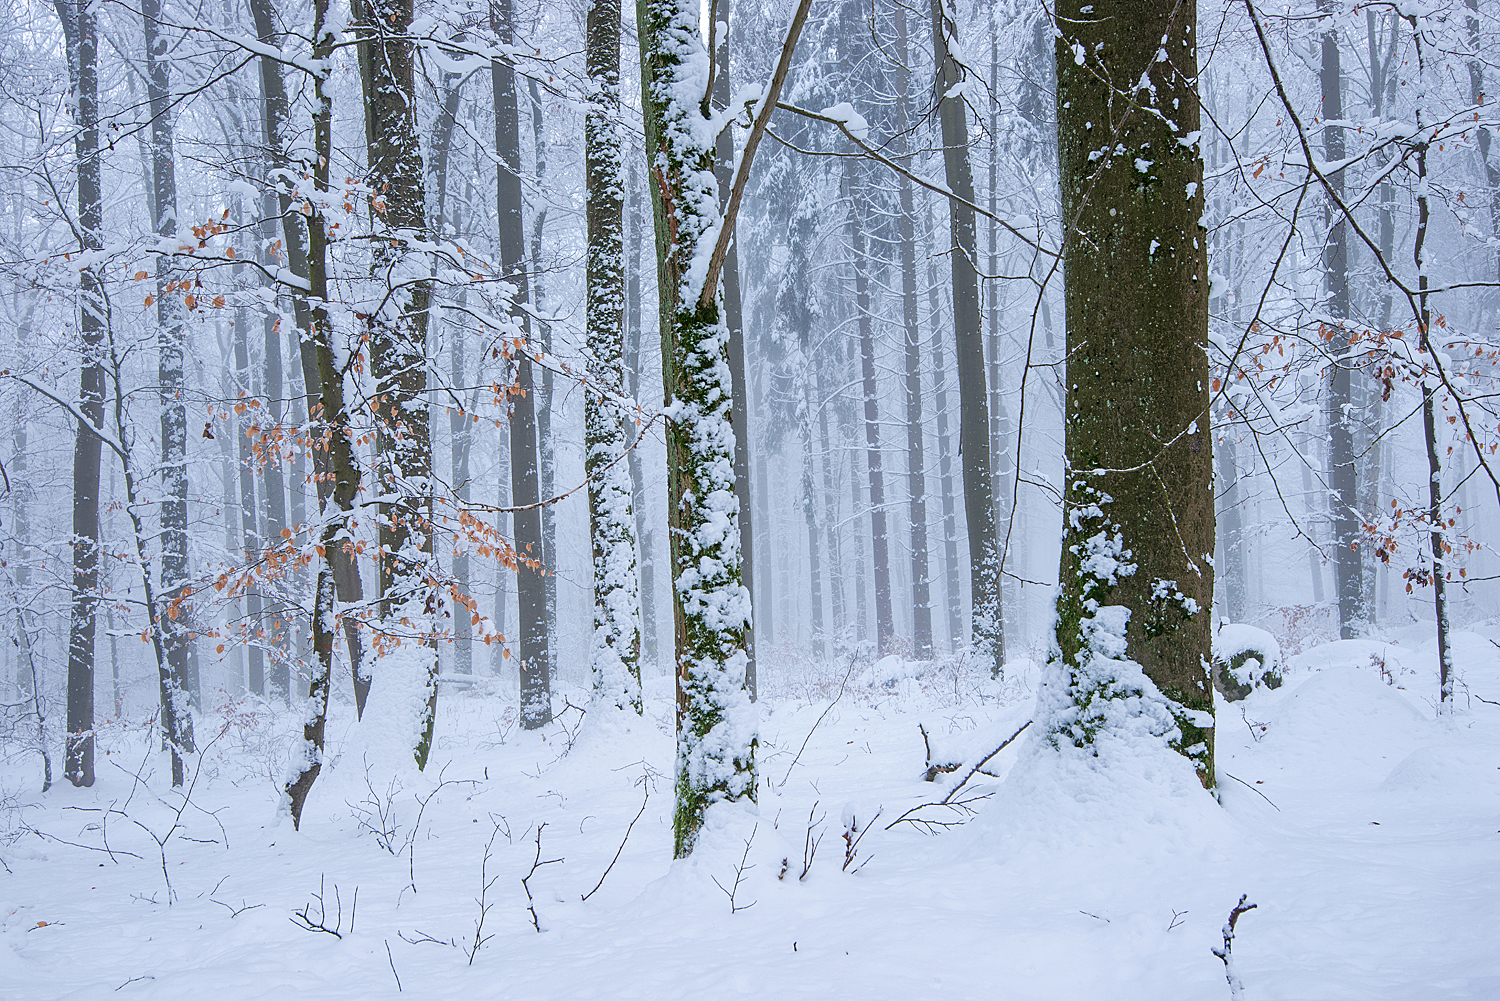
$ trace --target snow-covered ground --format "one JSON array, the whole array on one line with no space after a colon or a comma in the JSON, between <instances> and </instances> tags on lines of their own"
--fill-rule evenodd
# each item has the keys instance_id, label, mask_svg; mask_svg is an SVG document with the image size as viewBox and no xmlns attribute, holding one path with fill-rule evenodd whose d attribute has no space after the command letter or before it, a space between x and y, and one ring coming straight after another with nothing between
<instances>
[{"instance_id":1,"label":"snow-covered ground","mask_svg":"<svg viewBox=\"0 0 1500 1001\"><path fill-rule=\"evenodd\" d=\"M1021 663L1001 686L947 664L923 673L855 670L840 694L846 664L809 668L772 664L762 703L759 810L718 812L692 860L671 862L671 695L666 678L647 682L648 717L629 726L567 708L543 733L516 730L512 696L483 686L444 697L434 758L425 775L401 768L339 709L331 733L342 756L317 784L300 833L275 810L291 719L246 711L204 719L199 737L213 741L181 818L144 720L102 733L98 785L37 795L33 763L15 759L0 776L0 997L7 999L491 998L1228 999L1223 963L1210 952L1241 893L1258 906L1240 919L1233 958L1252 999L1500 998L1500 705L1500 626L1458 633L1459 698L1453 715L1437 716L1434 644L1420 630L1317 647L1288 660L1284 686L1219 709L1221 805L1197 788L1187 768L1152 760L1100 771L1051 763L1030 731L987 763L955 796L976 813L930 806L913 815L958 826L888 825L913 807L943 799L974 763L1030 718L1036 669ZM925 729L935 759L965 764L926 783ZM845 831L866 832L847 867ZM302 928L298 910L341 937Z\"/></svg>"}]
</instances>

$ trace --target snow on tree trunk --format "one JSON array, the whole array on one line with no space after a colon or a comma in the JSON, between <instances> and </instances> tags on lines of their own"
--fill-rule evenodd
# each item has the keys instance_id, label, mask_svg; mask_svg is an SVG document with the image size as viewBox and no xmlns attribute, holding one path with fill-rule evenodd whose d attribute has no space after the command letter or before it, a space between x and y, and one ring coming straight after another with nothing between
<instances>
[{"instance_id":1,"label":"snow on tree trunk","mask_svg":"<svg viewBox=\"0 0 1500 1001\"><path fill-rule=\"evenodd\" d=\"M1055 637L1038 702L1050 741L1097 751L1107 739L1157 738L1188 758L1206 788L1214 786L1210 608L1213 588L1214 503L1208 419L1207 262L1196 55L1196 4L1189 0L1081 4L1075 0L1057 9L1063 33L1056 41L1059 152L1065 243L1067 330L1064 527ZM1128 95L1104 81L1131 81Z\"/></svg>"},{"instance_id":2,"label":"snow on tree trunk","mask_svg":"<svg viewBox=\"0 0 1500 1001\"><path fill-rule=\"evenodd\" d=\"M721 223L714 170L715 136L708 119L709 59L700 33L698 4L692 0L637 0L647 152L655 214L664 386L667 416L668 509L675 624L678 734L675 778L674 855L680 858L691 854L707 807L720 800L754 799L756 719L745 688L746 640L750 614L749 595L740 580L738 508L734 479L735 442L731 424L732 385L728 359L729 336L718 294L702 297L711 252Z\"/></svg>"},{"instance_id":3,"label":"snow on tree trunk","mask_svg":"<svg viewBox=\"0 0 1500 1001\"><path fill-rule=\"evenodd\" d=\"M433 585L431 516L432 490L431 428L425 396L427 385L426 336L431 283L424 258L410 246L427 238L422 156L417 133L413 43L405 37L413 17L412 0L363 0L359 27L366 113L371 219L379 239L372 241L372 299L367 317L371 373L374 380L375 482L379 495L379 651L382 673L425 703L413 718L418 731L410 736L417 765L425 768L435 723L437 658L433 635L439 597Z\"/></svg>"},{"instance_id":4,"label":"snow on tree trunk","mask_svg":"<svg viewBox=\"0 0 1500 1001\"><path fill-rule=\"evenodd\" d=\"M99 439L80 424L76 432L73 465L72 553L73 564L68 656L65 774L75 786L91 786L94 781L94 655L99 576L99 497L101 446ZM64 27L73 86L72 111L78 130L75 141L80 250L87 254L101 250L102 196L100 175L96 13L88 0L55 0ZM80 268L78 326L82 342L79 411L97 429L103 422L104 375L102 357L105 328L105 306L99 274L94 267Z\"/></svg>"},{"instance_id":5,"label":"snow on tree trunk","mask_svg":"<svg viewBox=\"0 0 1500 1001\"><path fill-rule=\"evenodd\" d=\"M641 714L639 596L630 469L623 459L626 446L626 421L635 419L617 403L624 384L624 310L622 153L619 82L621 9L618 0L592 0L587 13L586 61L590 92L585 124L587 204L586 318L590 392L585 399L585 453L593 548L594 632L590 659L596 700Z\"/></svg>"},{"instance_id":6,"label":"snow on tree trunk","mask_svg":"<svg viewBox=\"0 0 1500 1001\"><path fill-rule=\"evenodd\" d=\"M174 279L168 254L158 254L155 265L161 446L160 467L162 494L160 503L161 547L160 580L165 617L159 625L167 669L161 676L162 730L169 740L188 753L193 750L188 654L190 589L188 585L186 433L182 299L167 288ZM145 41L148 98L152 117L151 154L153 229L164 243L174 238L178 230L174 150L166 38L160 33L160 0L144 0L141 8Z\"/></svg>"}]
</instances>

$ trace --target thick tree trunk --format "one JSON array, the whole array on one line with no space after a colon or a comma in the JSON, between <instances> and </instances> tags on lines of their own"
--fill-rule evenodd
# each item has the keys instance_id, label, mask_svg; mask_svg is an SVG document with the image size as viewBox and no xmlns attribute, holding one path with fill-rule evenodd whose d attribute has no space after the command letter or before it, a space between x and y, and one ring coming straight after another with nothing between
<instances>
[{"instance_id":1,"label":"thick tree trunk","mask_svg":"<svg viewBox=\"0 0 1500 1001\"><path fill-rule=\"evenodd\" d=\"M1056 42L1058 132L1065 247L1068 358L1065 433L1064 529L1055 639L1042 696L1051 740L1095 748L1123 728L1157 735L1191 761L1205 787L1213 788L1213 693L1209 676L1215 516L1208 418L1207 298L1209 293L1202 160L1196 141L1200 124L1194 0L1096 1L1090 6L1071 0L1056 11L1062 31ZM1152 105L1138 111L1105 81L1142 81L1129 97Z\"/></svg>"},{"instance_id":2,"label":"thick tree trunk","mask_svg":"<svg viewBox=\"0 0 1500 1001\"><path fill-rule=\"evenodd\" d=\"M536 381L529 346L515 356L519 392L513 399L509 444L514 541L517 554L521 722L524 729L536 729L551 721L547 604L540 488L536 412ZM497 153L497 210L499 223L500 277L513 286L512 318L529 341L530 321L525 306L528 296L520 167L520 129L514 64L506 58L491 62ZM503 46L513 44L514 30L512 0L494 0L490 8L491 26Z\"/></svg>"},{"instance_id":3,"label":"thick tree trunk","mask_svg":"<svg viewBox=\"0 0 1500 1001\"><path fill-rule=\"evenodd\" d=\"M1335 586L1338 602L1341 639L1355 638L1366 630L1368 617L1363 605L1357 465L1354 453L1352 371L1347 324L1350 315L1349 244L1346 220L1329 196L1324 205L1324 218L1327 234L1323 257L1327 296L1325 338L1330 353L1329 388L1327 403L1329 479L1331 491ZM1325 160L1336 163L1344 159L1346 147L1343 125L1342 80L1339 35L1332 25L1324 30L1321 42L1321 81L1324 122L1323 143ZM1341 200L1344 192L1344 172L1340 169L1329 174L1332 189ZM1334 9L1331 0L1320 0L1320 8L1326 16Z\"/></svg>"},{"instance_id":4,"label":"thick tree trunk","mask_svg":"<svg viewBox=\"0 0 1500 1001\"><path fill-rule=\"evenodd\" d=\"M550 356L553 352L552 325L538 317L536 327L541 351L549 357L549 363L540 369L536 416L539 486L540 496L545 499L556 495L556 465L553 428L554 373ZM546 625L549 635L547 658L549 678L556 678L558 645L555 639L558 627L557 599L558 561L556 534L556 506L549 504L541 508L543 549L542 558L547 571L543 579L545 589ZM545 314L546 304L542 268L543 235L547 211L546 203L533 208L529 261L527 265L531 276L530 294L538 314ZM546 183L547 148L539 88L535 77L528 77L536 182L538 189Z\"/></svg>"},{"instance_id":5,"label":"thick tree trunk","mask_svg":"<svg viewBox=\"0 0 1500 1001\"><path fill-rule=\"evenodd\" d=\"M749 595L740 580L738 509L734 478L733 388L728 371L728 332L716 283L708 283L698 256L712 243L723 220L718 209L713 140L708 128L711 64L699 33L699 7L690 0L637 0L647 158L651 175L656 235L664 392L670 418L667 434L669 536L673 577L677 699L677 756L675 774L674 856L691 854L707 808L718 800L755 799L755 717L745 690L746 640L750 614Z\"/></svg>"},{"instance_id":6,"label":"thick tree trunk","mask_svg":"<svg viewBox=\"0 0 1500 1001\"><path fill-rule=\"evenodd\" d=\"M99 577L100 441L80 424L74 438L72 527L73 565L68 657L66 743L64 773L75 786L92 786L95 776L94 708L95 638ZM67 41L72 79L80 251L87 254L101 249L102 201L100 170L96 13L87 0L55 0ZM107 310L98 273L92 266L79 269L79 324L82 346L79 411L96 428L103 426L104 375L102 357Z\"/></svg>"},{"instance_id":7,"label":"thick tree trunk","mask_svg":"<svg viewBox=\"0 0 1500 1001\"><path fill-rule=\"evenodd\" d=\"M620 89L621 8L618 0L592 0L587 12L586 63L590 99L585 118L587 245L586 278L586 319L590 392L585 398L585 465L588 478L593 554L594 631L590 659L596 700L642 714L640 660L639 599L630 474L623 458L627 445L625 425L635 419L616 402L625 388L622 151Z\"/></svg>"},{"instance_id":8,"label":"thick tree trunk","mask_svg":"<svg viewBox=\"0 0 1500 1001\"><path fill-rule=\"evenodd\" d=\"M973 178L968 153L969 142L966 106L962 93L953 93L965 76L949 42L957 37L956 16L946 0L931 0L932 31L937 75L937 91L942 97L939 107L948 188L966 203L950 200L951 240L949 256L952 269L954 320L961 418L959 431L971 571L971 631L975 654L997 679L1002 673L1005 658L999 560L993 504L992 477L983 334L979 298Z\"/></svg>"}]
</instances>

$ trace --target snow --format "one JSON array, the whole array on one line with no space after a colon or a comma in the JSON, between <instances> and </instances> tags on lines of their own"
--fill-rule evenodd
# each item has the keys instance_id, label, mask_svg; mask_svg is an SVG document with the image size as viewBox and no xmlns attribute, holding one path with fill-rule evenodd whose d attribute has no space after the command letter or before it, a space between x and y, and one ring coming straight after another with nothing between
<instances>
[{"instance_id":1,"label":"snow","mask_svg":"<svg viewBox=\"0 0 1500 1001\"><path fill-rule=\"evenodd\" d=\"M1032 670L1008 670L1004 687L949 661L885 686L880 676L907 673L905 661L858 667L843 687L848 661L807 665L762 658L759 803L713 806L693 857L671 861L672 679L647 677L644 718L603 708L527 734L516 730L514 688L495 678L442 698L432 763L424 774L411 767L405 720L376 730L337 703L330 718L330 765L311 794L300 834L277 811L277 780L292 742L294 715L235 702L199 720L207 750L191 805L163 852L176 901L168 906L161 852L139 825L166 834L176 799L146 718L107 722L101 729L99 783L85 791L65 785L39 796L34 761L10 756L0 771L0 995L30 999L473 998L606 998L1228 998L1222 963L1209 953L1240 894L1259 906L1239 919L1233 959L1251 999L1478 999L1500 995L1500 956L1492 949L1500 866L1500 708L1462 694L1451 715L1435 713L1436 657L1430 631L1327 644L1287 659L1285 685L1218 708L1219 802L1201 789L1189 763L1150 740L1122 738L1097 757L1067 745L1055 751L1035 725L970 779L975 817L930 836L896 816L947 795L966 770L1036 712ZM1500 652L1479 631L1454 634L1462 692L1500 702ZM290 920L320 889L342 937L306 931ZM482 863L489 878L486 942L470 963L459 947L473 942ZM939 755L963 759L965 769L925 782L921 723ZM529 880L543 933L534 930L520 880L532 866L540 824L542 865ZM851 819L866 834L846 872L843 833ZM644 801L645 809L600 889L581 900L600 880ZM809 828L823 841L802 879ZM585 706L586 693L562 685L557 696ZM368 826L392 831L386 851ZM1101 607L1099 631L1116 625Z\"/></svg>"}]
</instances>

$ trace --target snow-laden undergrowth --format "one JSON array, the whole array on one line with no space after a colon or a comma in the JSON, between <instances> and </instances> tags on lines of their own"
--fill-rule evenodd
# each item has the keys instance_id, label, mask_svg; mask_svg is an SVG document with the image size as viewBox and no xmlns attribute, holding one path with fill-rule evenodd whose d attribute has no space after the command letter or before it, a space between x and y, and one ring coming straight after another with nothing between
<instances>
[{"instance_id":1,"label":"snow-laden undergrowth","mask_svg":"<svg viewBox=\"0 0 1500 1001\"><path fill-rule=\"evenodd\" d=\"M99 784L37 795L33 762L12 754L0 778L0 998L642 998L1228 998L1222 964L1209 952L1240 893L1260 906L1240 919L1234 957L1250 998L1452 998L1500 996L1500 961L1492 947L1500 874L1500 705L1500 628L1458 634L1459 711L1438 719L1433 642L1418 632L1324 645L1287 660L1285 685L1218 708L1219 803L1202 791L1187 761L1150 741L1126 742L1099 756L1053 750L1038 727L982 760L1033 714L1036 667L1014 663L1002 688L953 661L922 669L764 660L758 804L714 806L692 858L671 861L672 702L669 678L647 677L645 718L603 709L582 716L583 692L561 691L556 724L532 734L515 727L515 693L499 680L444 690L432 762L422 774L339 704L330 718L329 759L298 833L277 812L277 781L292 743L293 718L242 705L202 720L204 753L190 803L180 816L147 720L127 721L102 732ZM929 760L948 768L923 781Z\"/></svg>"}]
</instances>

